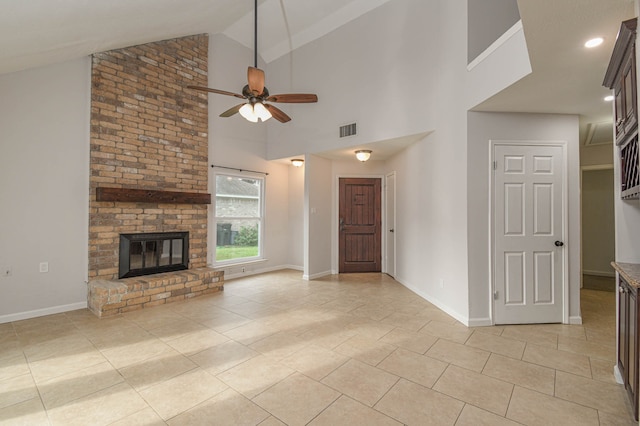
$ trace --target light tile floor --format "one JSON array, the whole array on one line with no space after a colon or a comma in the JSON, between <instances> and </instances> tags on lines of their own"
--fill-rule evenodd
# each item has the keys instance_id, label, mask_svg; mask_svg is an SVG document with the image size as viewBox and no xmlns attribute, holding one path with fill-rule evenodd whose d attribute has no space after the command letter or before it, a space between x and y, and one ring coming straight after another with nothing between
<instances>
[{"instance_id":1,"label":"light tile floor","mask_svg":"<svg viewBox=\"0 0 640 426\"><path fill-rule=\"evenodd\" d=\"M0 325L0 424L57 425L308 425L516 425L634 425L624 389L615 383L612 372L615 361L615 293L586 290L582 291L583 325L533 325L488 327L469 329L386 276L378 274L346 274L306 283L297 271L283 271L226 282L223 293L99 320L86 310L82 310Z\"/></svg>"}]
</instances>

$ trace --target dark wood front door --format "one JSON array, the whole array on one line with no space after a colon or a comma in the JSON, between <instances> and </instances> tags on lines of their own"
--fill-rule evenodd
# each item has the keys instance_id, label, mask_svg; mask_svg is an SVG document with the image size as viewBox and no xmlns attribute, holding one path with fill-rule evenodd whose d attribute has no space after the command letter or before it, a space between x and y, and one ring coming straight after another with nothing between
<instances>
[{"instance_id":1,"label":"dark wood front door","mask_svg":"<svg viewBox=\"0 0 640 426\"><path fill-rule=\"evenodd\" d=\"M381 178L339 178L339 272L381 272Z\"/></svg>"}]
</instances>

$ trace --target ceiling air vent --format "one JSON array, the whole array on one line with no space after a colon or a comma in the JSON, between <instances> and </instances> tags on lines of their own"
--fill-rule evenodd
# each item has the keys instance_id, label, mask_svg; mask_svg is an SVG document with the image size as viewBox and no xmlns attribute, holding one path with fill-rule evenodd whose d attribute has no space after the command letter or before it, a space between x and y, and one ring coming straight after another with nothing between
<instances>
[{"instance_id":1,"label":"ceiling air vent","mask_svg":"<svg viewBox=\"0 0 640 426\"><path fill-rule=\"evenodd\" d=\"M352 123L350 124L344 125L340 127L340 138L356 135L356 123Z\"/></svg>"}]
</instances>

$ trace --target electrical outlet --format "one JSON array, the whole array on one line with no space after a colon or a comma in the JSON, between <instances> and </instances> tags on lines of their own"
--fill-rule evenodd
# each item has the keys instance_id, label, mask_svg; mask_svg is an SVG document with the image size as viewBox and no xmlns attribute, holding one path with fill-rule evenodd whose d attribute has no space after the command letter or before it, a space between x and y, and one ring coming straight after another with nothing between
<instances>
[{"instance_id":1,"label":"electrical outlet","mask_svg":"<svg viewBox=\"0 0 640 426\"><path fill-rule=\"evenodd\" d=\"M242 273L245 273L245 267L242 267Z\"/></svg>"},{"instance_id":2,"label":"electrical outlet","mask_svg":"<svg viewBox=\"0 0 640 426\"><path fill-rule=\"evenodd\" d=\"M8 277L12 276L12 267L10 266L2 266L0 269L0 275L3 277Z\"/></svg>"},{"instance_id":3,"label":"electrical outlet","mask_svg":"<svg viewBox=\"0 0 640 426\"><path fill-rule=\"evenodd\" d=\"M39 265L39 272L41 273L45 273L49 272L49 263L47 262L41 262Z\"/></svg>"}]
</instances>

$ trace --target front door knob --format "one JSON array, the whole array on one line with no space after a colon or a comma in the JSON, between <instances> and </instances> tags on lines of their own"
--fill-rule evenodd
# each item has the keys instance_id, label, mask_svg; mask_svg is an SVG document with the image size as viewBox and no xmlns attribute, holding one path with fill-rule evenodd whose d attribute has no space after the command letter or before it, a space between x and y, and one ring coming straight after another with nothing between
<instances>
[{"instance_id":1,"label":"front door knob","mask_svg":"<svg viewBox=\"0 0 640 426\"><path fill-rule=\"evenodd\" d=\"M561 241L555 241L555 246L560 247L564 246L564 243Z\"/></svg>"}]
</instances>

